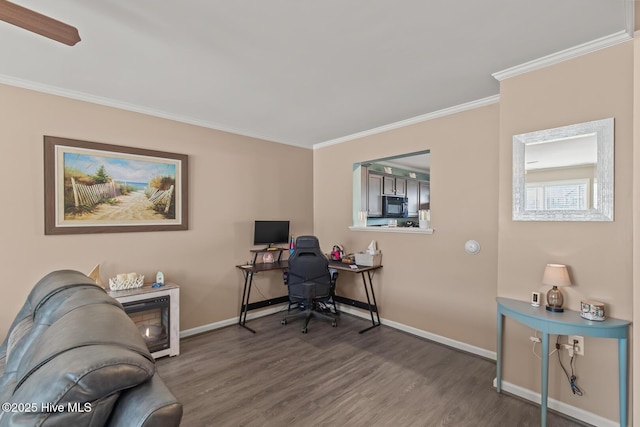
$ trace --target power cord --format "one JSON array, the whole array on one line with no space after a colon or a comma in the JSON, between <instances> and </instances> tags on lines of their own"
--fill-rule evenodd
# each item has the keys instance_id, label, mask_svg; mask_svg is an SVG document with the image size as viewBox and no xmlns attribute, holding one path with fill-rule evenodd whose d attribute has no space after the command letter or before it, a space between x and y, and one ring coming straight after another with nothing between
<instances>
[{"instance_id":1,"label":"power cord","mask_svg":"<svg viewBox=\"0 0 640 427\"><path fill-rule=\"evenodd\" d=\"M260 289L259 284L259 280L255 280L255 278L254 277L253 288L260 296L261 296L263 300L266 300L267 298L262 292Z\"/></svg>"},{"instance_id":2,"label":"power cord","mask_svg":"<svg viewBox=\"0 0 640 427\"><path fill-rule=\"evenodd\" d=\"M255 290L262 298L264 300L268 299L263 293L260 288L260 281L258 278L256 281L256 277L254 277L253 284L253 290ZM277 313L281 313L289 310L289 306L287 305L283 305L283 307Z\"/></svg>"},{"instance_id":3,"label":"power cord","mask_svg":"<svg viewBox=\"0 0 640 427\"><path fill-rule=\"evenodd\" d=\"M571 374L570 376L562 361L561 356L561 352L558 352L558 359L561 366L566 376L570 386L573 393L574 394L579 396L583 396L583 392L579 387L576 382L576 378L574 371L574 361L575 355L574 357L573 351L571 356L569 365L571 369ZM560 336L558 336L556 342L556 350L560 348L559 339L560 341Z\"/></svg>"},{"instance_id":4,"label":"power cord","mask_svg":"<svg viewBox=\"0 0 640 427\"><path fill-rule=\"evenodd\" d=\"M537 330L534 330L534 337L538 340L532 340L532 353L540 360L541 360L541 356L536 353L535 350L535 346L539 341L540 343L540 337L537 336ZM549 357L557 351L557 345L555 349L548 354L548 358Z\"/></svg>"}]
</instances>

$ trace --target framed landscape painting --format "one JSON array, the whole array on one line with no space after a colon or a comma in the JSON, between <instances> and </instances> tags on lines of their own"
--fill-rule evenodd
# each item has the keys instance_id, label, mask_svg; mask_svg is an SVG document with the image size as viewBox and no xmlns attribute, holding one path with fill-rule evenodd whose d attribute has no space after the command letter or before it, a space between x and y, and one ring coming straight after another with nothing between
<instances>
[{"instance_id":1,"label":"framed landscape painting","mask_svg":"<svg viewBox=\"0 0 640 427\"><path fill-rule=\"evenodd\" d=\"M45 235L66 234L188 230L187 189L188 155L69 139L50 136L44 136Z\"/></svg>"}]
</instances>

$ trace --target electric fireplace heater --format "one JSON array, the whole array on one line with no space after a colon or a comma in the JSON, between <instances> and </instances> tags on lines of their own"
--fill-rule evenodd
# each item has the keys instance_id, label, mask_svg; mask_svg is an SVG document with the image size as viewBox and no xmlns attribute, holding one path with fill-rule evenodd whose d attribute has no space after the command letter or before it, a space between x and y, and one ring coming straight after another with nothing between
<instances>
[{"instance_id":1,"label":"electric fireplace heater","mask_svg":"<svg viewBox=\"0 0 640 427\"><path fill-rule=\"evenodd\" d=\"M108 291L109 295L121 303L124 310L138 328L146 343L149 350L154 358L179 355L180 311L180 290L178 285L167 282L164 286L156 288L148 285L138 288L123 290Z\"/></svg>"},{"instance_id":2,"label":"electric fireplace heater","mask_svg":"<svg viewBox=\"0 0 640 427\"><path fill-rule=\"evenodd\" d=\"M151 353L155 353L170 348L170 296L166 295L147 299L128 302L123 302L122 304L125 311L137 326L145 341L148 348Z\"/></svg>"}]
</instances>

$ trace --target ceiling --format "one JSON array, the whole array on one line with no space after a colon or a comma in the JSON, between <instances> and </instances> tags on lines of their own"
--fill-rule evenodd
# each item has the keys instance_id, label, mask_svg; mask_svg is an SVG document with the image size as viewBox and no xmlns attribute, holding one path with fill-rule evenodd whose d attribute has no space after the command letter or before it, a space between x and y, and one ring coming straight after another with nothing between
<instances>
[{"instance_id":1,"label":"ceiling","mask_svg":"<svg viewBox=\"0 0 640 427\"><path fill-rule=\"evenodd\" d=\"M17 3L77 27L83 40L72 48L0 21L0 82L302 147L327 144L368 131L498 95L499 83L491 74L571 48L624 32L633 34L633 4L632 0L398 0L326 0L313 2L302 0L185 0L181 1L115 0L95 2L76 0L13 0Z\"/></svg>"}]
</instances>

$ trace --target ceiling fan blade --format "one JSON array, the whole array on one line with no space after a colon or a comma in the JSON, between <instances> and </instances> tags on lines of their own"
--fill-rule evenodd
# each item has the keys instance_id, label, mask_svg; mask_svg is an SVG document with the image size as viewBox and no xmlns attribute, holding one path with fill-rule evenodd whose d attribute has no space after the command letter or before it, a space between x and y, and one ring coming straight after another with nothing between
<instances>
[{"instance_id":1,"label":"ceiling fan blade","mask_svg":"<svg viewBox=\"0 0 640 427\"><path fill-rule=\"evenodd\" d=\"M77 28L61 22L31 10L5 0L0 0L0 20L27 30L41 35L70 46L73 46L81 40Z\"/></svg>"}]
</instances>

